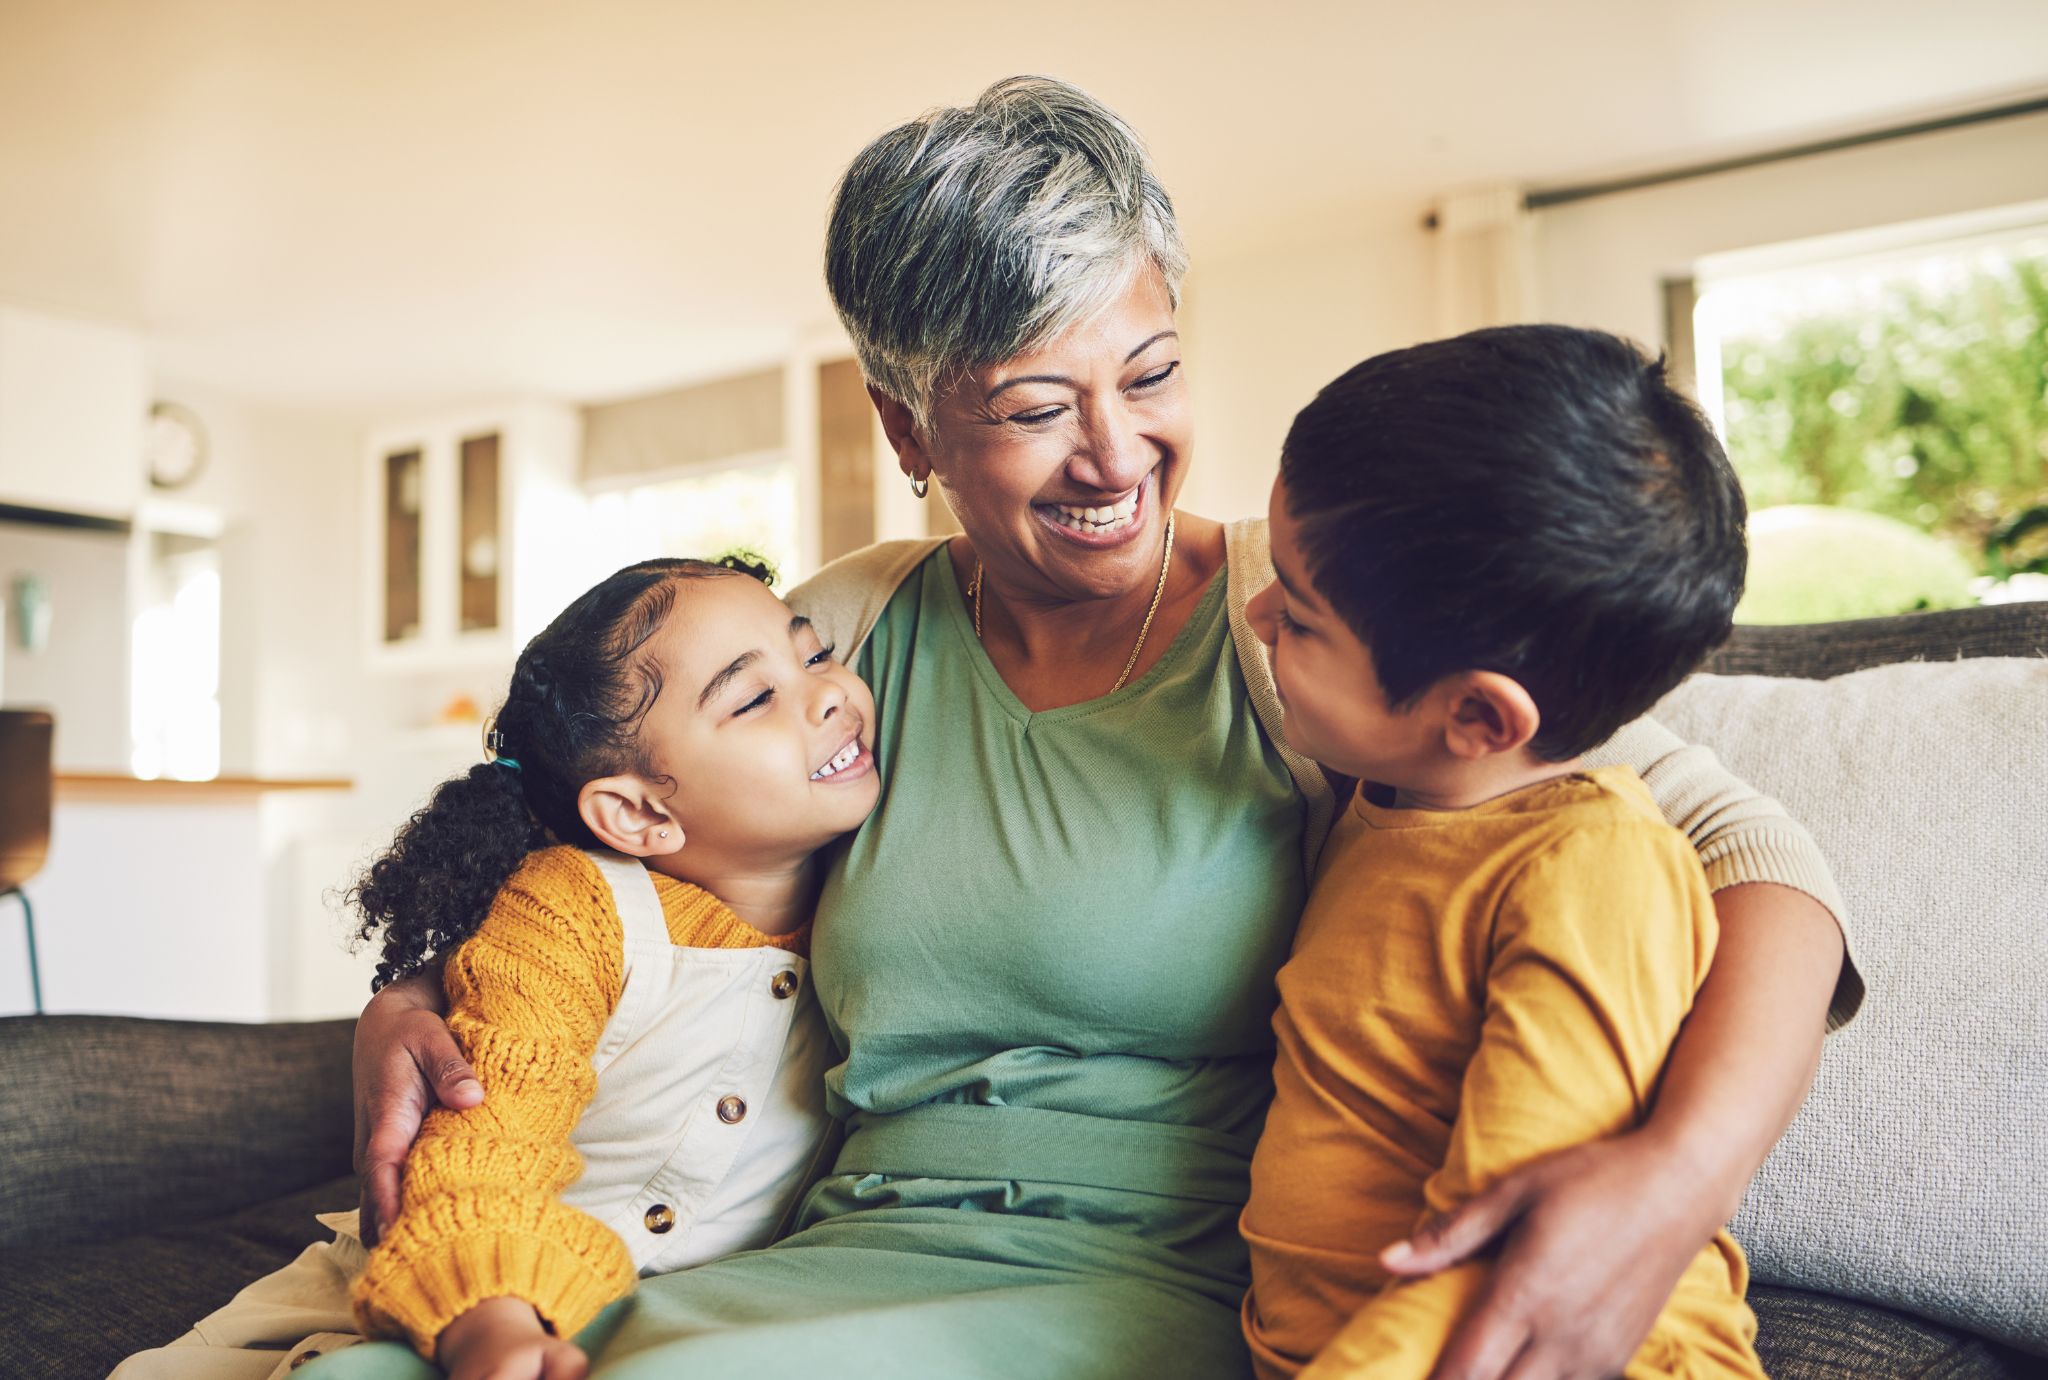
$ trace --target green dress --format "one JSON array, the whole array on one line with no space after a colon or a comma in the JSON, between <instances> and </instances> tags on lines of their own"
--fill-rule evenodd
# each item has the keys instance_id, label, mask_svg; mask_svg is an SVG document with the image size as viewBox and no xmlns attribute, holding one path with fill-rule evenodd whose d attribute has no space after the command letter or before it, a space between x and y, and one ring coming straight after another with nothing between
<instances>
[{"instance_id":1,"label":"green dress","mask_svg":"<svg viewBox=\"0 0 2048 1380\"><path fill-rule=\"evenodd\" d=\"M828 1075L829 1099L848 1130L833 1172L806 1197L795 1231L775 1246L644 1282L583 1336L606 1380L678 1375L959 1377L1242 1376L1250 1371L1237 1320L1248 1268L1237 1228L1253 1146L1271 1093L1273 988L1303 903L1303 803L1286 765L1257 722L1231 642L1222 572L1159 664L1119 692L1055 711L1028 713L986 659L942 547L896 591L856 661L877 695L882 805L832 864L813 939L816 992L846 1060ZM404 1374L386 1344L339 1353L307 1370L307 1378Z\"/></svg>"}]
</instances>

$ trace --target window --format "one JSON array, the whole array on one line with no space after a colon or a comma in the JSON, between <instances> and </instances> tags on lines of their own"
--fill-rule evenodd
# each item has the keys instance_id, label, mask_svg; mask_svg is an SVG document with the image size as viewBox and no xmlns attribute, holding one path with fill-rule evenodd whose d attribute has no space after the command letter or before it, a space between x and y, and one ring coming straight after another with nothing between
<instances>
[{"instance_id":1,"label":"window","mask_svg":"<svg viewBox=\"0 0 2048 1380\"><path fill-rule=\"evenodd\" d=\"M221 755L220 661L221 625L221 582L218 550L210 540L154 531L147 536L144 602L133 626L132 769L136 777L206 780L219 775Z\"/></svg>"},{"instance_id":2,"label":"window","mask_svg":"<svg viewBox=\"0 0 2048 1380\"><path fill-rule=\"evenodd\" d=\"M1700 274L1693 326L1701 400L1719 424L1752 506L1752 574L1742 622L1804 622L2048 596L2048 221L2031 225L1745 271L1740 263Z\"/></svg>"},{"instance_id":3,"label":"window","mask_svg":"<svg viewBox=\"0 0 2048 1380\"><path fill-rule=\"evenodd\" d=\"M799 575L799 502L795 467L785 459L777 458L597 494L592 503L593 529L619 552L619 563L662 556L712 559L734 548L746 548L764 555L779 573L778 593Z\"/></svg>"}]
</instances>

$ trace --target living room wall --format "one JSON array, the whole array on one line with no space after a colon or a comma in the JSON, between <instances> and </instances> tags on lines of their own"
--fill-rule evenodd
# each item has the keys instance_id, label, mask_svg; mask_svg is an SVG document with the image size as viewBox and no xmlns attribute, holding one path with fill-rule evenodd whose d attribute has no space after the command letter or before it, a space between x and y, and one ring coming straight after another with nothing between
<instances>
[{"instance_id":1,"label":"living room wall","mask_svg":"<svg viewBox=\"0 0 2048 1380\"><path fill-rule=\"evenodd\" d=\"M1195 243L1181 317L1200 442L1182 506L1220 520L1264 514L1281 443L1296 412L1339 372L1375 353L1417 342L1432 335L1432 243L1422 225L1424 206L1390 206L1298 241L1281 233L1257 248L1209 259Z\"/></svg>"},{"instance_id":2,"label":"living room wall","mask_svg":"<svg viewBox=\"0 0 2048 1380\"><path fill-rule=\"evenodd\" d=\"M1665 326L1661 284L1668 278L1688 275L1709 255L1994 208L2048 197L2048 113L1903 138L1543 209L1534 217L1538 310L1544 318L1609 329L1652 344L1662 341Z\"/></svg>"}]
</instances>

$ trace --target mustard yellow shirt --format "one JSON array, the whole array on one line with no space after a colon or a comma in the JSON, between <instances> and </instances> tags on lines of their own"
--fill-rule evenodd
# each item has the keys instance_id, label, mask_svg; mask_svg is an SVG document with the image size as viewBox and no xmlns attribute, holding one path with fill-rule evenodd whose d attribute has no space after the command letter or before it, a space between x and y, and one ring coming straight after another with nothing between
<instances>
[{"instance_id":1,"label":"mustard yellow shirt","mask_svg":"<svg viewBox=\"0 0 2048 1380\"><path fill-rule=\"evenodd\" d=\"M1393 1281L1376 1263L1379 1250L1409 1235L1427 1211L1446 1212L1536 1156L1636 1127L1645 1119L1669 1051L1710 964L1718 932L1710 891L1692 844L1663 822L1647 789L1627 766L1558 778L1461 812L1395 809L1358 801L1332 832L1280 986L1275 1100L1255 1157L1244 1225L1254 1280L1244 1308L1245 1329L1260 1376L1425 1377L1492 1267L1480 1261L1416 1281ZM1692 1262L1627 1376L1760 1376L1742 1252L1724 1231Z\"/></svg>"},{"instance_id":2,"label":"mustard yellow shirt","mask_svg":"<svg viewBox=\"0 0 2048 1380\"><path fill-rule=\"evenodd\" d=\"M570 1135L598 1089L591 1059L624 990L624 936L609 887L590 858L575 848L554 847L531 854L501 889L484 924L452 956L443 970L451 1031L487 1092L475 1109L431 1111L406 1161L400 1213L373 1251L352 1292L357 1320L366 1336L405 1336L431 1360L440 1331L467 1309L488 1298L507 1296L528 1300L557 1335L571 1336L635 1283L636 1273L625 1244L600 1221L563 1203L559 1195L583 1170ZM660 874L650 874L674 945L701 948L775 947L803 953L809 928L774 938L752 928L709 892Z\"/></svg>"}]
</instances>

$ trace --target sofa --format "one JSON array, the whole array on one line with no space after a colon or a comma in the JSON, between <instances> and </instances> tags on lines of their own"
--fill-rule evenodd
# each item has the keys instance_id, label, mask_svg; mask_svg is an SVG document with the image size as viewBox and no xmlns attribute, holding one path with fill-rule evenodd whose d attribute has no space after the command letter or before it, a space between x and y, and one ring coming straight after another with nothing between
<instances>
[{"instance_id":1,"label":"sofa","mask_svg":"<svg viewBox=\"0 0 2048 1380\"><path fill-rule=\"evenodd\" d=\"M1790 1380L1874 1377L2009 1380L2048 1373L2048 1213L2042 1193L2048 1083L2048 791L2048 604L1998 606L1802 628L1745 628L1659 712L1793 807L1831 853L1856 917L1858 955L1871 989L1864 1016L1830 1042L1813 1097L1752 1190L1734 1227L1752 1258L1760 1350L1770 1374ZM65 1015L0 1020L0 1377L102 1378L124 1354L168 1341L255 1276L281 1265L319 1235L314 1213L351 1206L350 1021L239 1025ZM1942 832L1965 826L1996 875ZM1847 857L1873 838L1886 850L1875 864ZM1920 820L1925 802L1977 818Z\"/></svg>"}]
</instances>

